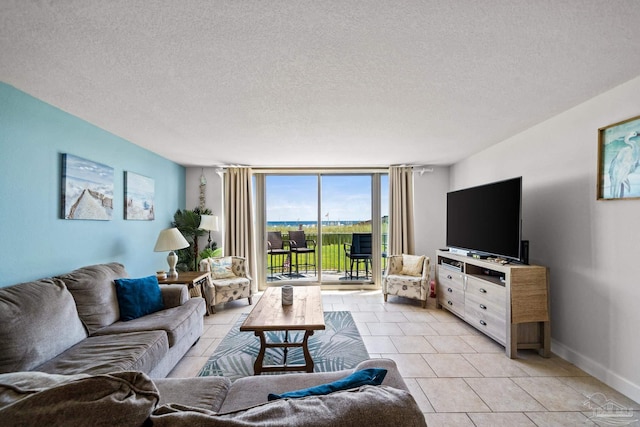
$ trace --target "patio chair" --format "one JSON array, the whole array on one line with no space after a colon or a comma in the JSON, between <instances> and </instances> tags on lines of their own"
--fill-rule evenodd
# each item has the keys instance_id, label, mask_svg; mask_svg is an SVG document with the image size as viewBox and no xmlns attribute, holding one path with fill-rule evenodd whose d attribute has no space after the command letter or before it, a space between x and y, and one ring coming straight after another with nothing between
<instances>
[{"instance_id":1,"label":"patio chair","mask_svg":"<svg viewBox=\"0 0 640 427\"><path fill-rule=\"evenodd\" d=\"M423 308L425 308L429 289L430 261L429 257L403 254L401 255L391 255L388 259L388 266L383 279L383 290L384 300L386 303L388 294L420 300Z\"/></svg>"},{"instance_id":2,"label":"patio chair","mask_svg":"<svg viewBox=\"0 0 640 427\"><path fill-rule=\"evenodd\" d=\"M285 245L280 231L272 231L268 232L267 241L267 253L269 257L269 264L268 268L273 279L274 270L280 269L280 273L284 273L285 259L290 253L289 249L285 249Z\"/></svg>"},{"instance_id":3,"label":"patio chair","mask_svg":"<svg viewBox=\"0 0 640 427\"><path fill-rule=\"evenodd\" d=\"M296 276L299 276L299 267L305 267L305 273L308 272L309 267L313 266L314 271L314 275L317 274L316 267L316 241L311 239L307 239L304 231L300 230L289 232L289 247L292 258L290 266L290 273L291 271L293 262L295 262L296 268ZM299 263L299 254L303 254L305 257L303 265ZM311 261L308 259L311 255Z\"/></svg>"},{"instance_id":4,"label":"patio chair","mask_svg":"<svg viewBox=\"0 0 640 427\"><path fill-rule=\"evenodd\" d=\"M360 264L364 264L365 274L365 278L367 278L369 274L369 269L371 265L372 253L372 233L352 233L352 243L344 243L345 256L350 259L349 266L349 274L345 270L345 275L353 279L353 268L355 263L356 271L356 278L359 278Z\"/></svg>"}]
</instances>

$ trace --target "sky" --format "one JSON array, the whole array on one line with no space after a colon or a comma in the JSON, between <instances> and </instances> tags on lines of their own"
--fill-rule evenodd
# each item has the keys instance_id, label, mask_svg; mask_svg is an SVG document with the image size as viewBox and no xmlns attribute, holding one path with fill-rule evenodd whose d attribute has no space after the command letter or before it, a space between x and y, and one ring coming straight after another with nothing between
<instances>
[{"instance_id":1,"label":"sky","mask_svg":"<svg viewBox=\"0 0 640 427\"><path fill-rule=\"evenodd\" d=\"M317 175L270 175L266 177L267 199L267 221L313 221L317 219L317 193L318 189ZM355 221L371 219L371 175L323 175L321 179L322 187L322 221ZM388 215L388 175L383 175L381 181L382 216Z\"/></svg>"}]
</instances>

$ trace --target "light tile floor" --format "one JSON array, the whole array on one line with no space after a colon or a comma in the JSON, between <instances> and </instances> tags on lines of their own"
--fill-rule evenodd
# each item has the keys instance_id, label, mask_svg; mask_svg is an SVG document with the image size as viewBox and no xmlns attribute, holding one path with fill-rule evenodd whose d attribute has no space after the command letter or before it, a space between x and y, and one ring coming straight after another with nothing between
<instances>
[{"instance_id":1,"label":"light tile floor","mask_svg":"<svg viewBox=\"0 0 640 427\"><path fill-rule=\"evenodd\" d=\"M395 359L401 373L430 426L582 426L607 425L604 419L591 418L597 413L589 404L589 398L593 397L593 404L601 404L606 399L625 410L630 409L634 411L631 418L619 418L613 421L623 422L640 419L640 405L557 356L543 358L534 351L518 351L518 359L508 359L504 354L504 348L446 311L435 309L435 300L429 299L426 310L416 301L391 296L386 304L380 291L323 291L324 311L350 310L371 356ZM213 315L205 317L205 329L202 337L172 371L169 377L187 377L196 376L220 342L242 313L248 313L253 306L248 306L246 299L225 304ZM639 421L617 425L640 425Z\"/></svg>"}]
</instances>

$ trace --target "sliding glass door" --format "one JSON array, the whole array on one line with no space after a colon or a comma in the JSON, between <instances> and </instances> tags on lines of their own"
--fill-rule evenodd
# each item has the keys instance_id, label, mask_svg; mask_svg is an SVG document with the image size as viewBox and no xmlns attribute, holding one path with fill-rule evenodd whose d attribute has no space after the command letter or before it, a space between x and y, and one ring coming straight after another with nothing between
<instances>
[{"instance_id":1,"label":"sliding glass door","mask_svg":"<svg viewBox=\"0 0 640 427\"><path fill-rule=\"evenodd\" d=\"M284 281L297 280L316 281L318 276L320 248L318 242L318 179L316 175L266 175L265 179L266 189L265 193L266 203L267 257L268 281Z\"/></svg>"},{"instance_id":2,"label":"sliding glass door","mask_svg":"<svg viewBox=\"0 0 640 427\"><path fill-rule=\"evenodd\" d=\"M353 172L269 173L259 174L256 182L257 216L262 222L256 227L264 238L263 253L258 255L261 260L261 283L315 283L320 283L326 287L377 287L385 264L388 209L388 179L386 173L354 173Z\"/></svg>"},{"instance_id":3,"label":"sliding glass door","mask_svg":"<svg viewBox=\"0 0 640 427\"><path fill-rule=\"evenodd\" d=\"M372 281L372 192L372 177L368 175L322 175L320 179L322 188L321 197L323 217L322 228L322 255L324 279L344 282L356 280L368 282Z\"/></svg>"}]
</instances>

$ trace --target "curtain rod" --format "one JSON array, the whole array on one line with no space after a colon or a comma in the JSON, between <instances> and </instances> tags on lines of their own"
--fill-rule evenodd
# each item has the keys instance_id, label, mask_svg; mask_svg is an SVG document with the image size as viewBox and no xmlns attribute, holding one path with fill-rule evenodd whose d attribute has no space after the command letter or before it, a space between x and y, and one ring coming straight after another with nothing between
<instances>
[{"instance_id":1,"label":"curtain rod","mask_svg":"<svg viewBox=\"0 0 640 427\"><path fill-rule=\"evenodd\" d=\"M354 173L388 173L389 168L381 167L308 167L310 168L302 167L295 168L291 167L259 167L251 169L255 173L325 173L329 174L334 173L343 173L347 172Z\"/></svg>"},{"instance_id":2,"label":"curtain rod","mask_svg":"<svg viewBox=\"0 0 640 427\"><path fill-rule=\"evenodd\" d=\"M250 167L253 173L340 173L348 172L351 173L388 173L390 167L394 166L405 167L409 167L413 169L414 173L419 173L422 175L427 172L430 173L434 171L433 167L428 167L424 165L391 165L388 167L305 167L289 167L267 166L254 167L242 165L218 165L213 167L218 174L225 173L229 167Z\"/></svg>"}]
</instances>

